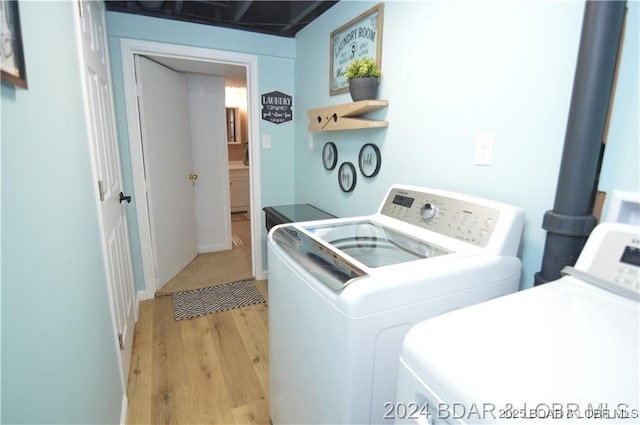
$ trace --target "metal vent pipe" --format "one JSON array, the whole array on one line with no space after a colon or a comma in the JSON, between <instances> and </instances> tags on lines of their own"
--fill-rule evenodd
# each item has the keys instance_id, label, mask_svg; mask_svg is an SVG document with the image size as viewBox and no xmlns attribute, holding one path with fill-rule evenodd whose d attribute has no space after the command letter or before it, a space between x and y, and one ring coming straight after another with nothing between
<instances>
[{"instance_id":1,"label":"metal vent pipe","mask_svg":"<svg viewBox=\"0 0 640 425\"><path fill-rule=\"evenodd\" d=\"M611 95L626 6L626 1L586 1L571 102L553 210L545 212L542 226L547 232L541 271L535 274L535 286L561 277L560 271L565 266L574 264L596 222L592 212L593 199L598 172L598 167Z\"/></svg>"}]
</instances>

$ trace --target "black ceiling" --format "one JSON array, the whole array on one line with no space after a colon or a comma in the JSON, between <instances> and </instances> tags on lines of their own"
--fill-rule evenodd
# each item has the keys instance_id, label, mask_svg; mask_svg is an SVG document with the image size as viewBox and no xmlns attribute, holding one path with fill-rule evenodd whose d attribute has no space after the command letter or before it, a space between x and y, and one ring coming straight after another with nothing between
<instances>
[{"instance_id":1,"label":"black ceiling","mask_svg":"<svg viewBox=\"0 0 640 425\"><path fill-rule=\"evenodd\" d=\"M107 0L106 5L107 10L183 21L223 27L287 37L294 37L296 33L334 5L338 1L205 1L201 0L177 1L159 1L155 0L145 1L115 1Z\"/></svg>"}]
</instances>

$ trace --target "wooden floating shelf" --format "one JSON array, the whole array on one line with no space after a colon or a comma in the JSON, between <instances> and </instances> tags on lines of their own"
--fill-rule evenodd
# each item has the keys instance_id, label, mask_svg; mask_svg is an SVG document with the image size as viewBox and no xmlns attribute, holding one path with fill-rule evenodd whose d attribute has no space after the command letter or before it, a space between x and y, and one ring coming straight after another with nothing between
<instances>
[{"instance_id":1,"label":"wooden floating shelf","mask_svg":"<svg viewBox=\"0 0 640 425\"><path fill-rule=\"evenodd\" d=\"M365 100L344 104L333 105L321 108L309 109L307 112L309 119L308 131L314 132L325 131L349 130L371 128L383 128L388 127L389 122L362 118L360 116L381 108L388 106L388 100Z\"/></svg>"}]
</instances>

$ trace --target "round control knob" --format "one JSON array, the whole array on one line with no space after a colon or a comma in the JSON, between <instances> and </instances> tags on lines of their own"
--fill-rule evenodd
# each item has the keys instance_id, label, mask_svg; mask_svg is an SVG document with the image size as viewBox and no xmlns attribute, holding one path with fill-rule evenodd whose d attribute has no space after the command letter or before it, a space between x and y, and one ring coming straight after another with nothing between
<instances>
[{"instance_id":1,"label":"round control knob","mask_svg":"<svg viewBox=\"0 0 640 425\"><path fill-rule=\"evenodd\" d=\"M427 221L432 219L436 216L437 212L437 207L433 204L429 202L427 202L421 207L420 211L420 215L423 220Z\"/></svg>"}]
</instances>

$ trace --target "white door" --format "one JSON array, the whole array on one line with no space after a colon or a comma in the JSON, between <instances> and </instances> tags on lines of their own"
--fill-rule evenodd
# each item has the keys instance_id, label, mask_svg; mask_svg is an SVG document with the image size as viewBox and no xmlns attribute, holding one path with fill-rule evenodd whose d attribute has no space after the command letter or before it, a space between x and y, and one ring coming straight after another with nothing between
<instances>
[{"instance_id":1,"label":"white door","mask_svg":"<svg viewBox=\"0 0 640 425\"><path fill-rule=\"evenodd\" d=\"M193 168L186 78L181 74L137 54L136 59L136 75L138 79L140 116L149 209L157 279L156 288L164 285L197 256L197 250L195 216L194 185L198 182L189 177L196 174Z\"/></svg>"},{"instance_id":2,"label":"white door","mask_svg":"<svg viewBox=\"0 0 640 425\"><path fill-rule=\"evenodd\" d=\"M188 93L193 165L198 171L198 178L195 187L195 206L197 241L197 249L199 253L205 253L232 249L232 238L231 217L229 213L229 182L227 140L225 130L225 97L224 76L186 73Z\"/></svg>"},{"instance_id":3,"label":"white door","mask_svg":"<svg viewBox=\"0 0 640 425\"><path fill-rule=\"evenodd\" d=\"M134 286L125 209L126 202L121 204L122 180L120 160L116 135L107 44L104 5L102 1L84 1L79 3L81 8L79 23L82 53L82 71L84 79L85 109L90 138L93 170L98 190L99 214L102 225L103 246L111 306L114 324L117 334L114 338L119 344L122 385L126 389L136 315L135 309Z\"/></svg>"}]
</instances>

